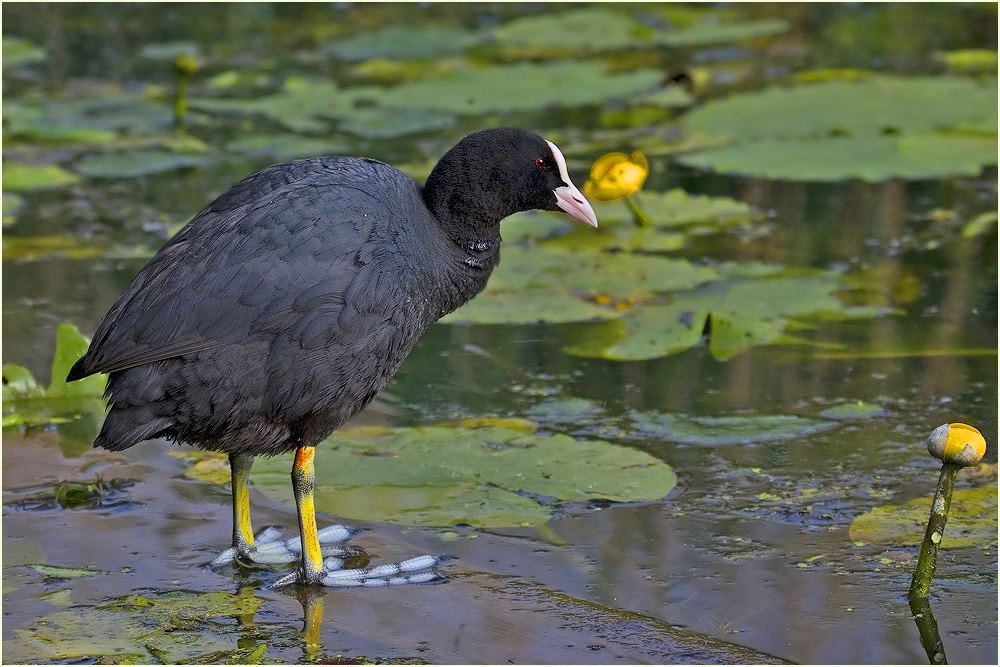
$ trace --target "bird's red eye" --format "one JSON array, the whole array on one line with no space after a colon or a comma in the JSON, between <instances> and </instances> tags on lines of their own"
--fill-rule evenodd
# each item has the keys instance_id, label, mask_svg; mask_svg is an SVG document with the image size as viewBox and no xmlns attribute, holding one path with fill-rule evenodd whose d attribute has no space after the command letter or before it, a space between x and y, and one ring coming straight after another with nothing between
<instances>
[{"instance_id":1,"label":"bird's red eye","mask_svg":"<svg viewBox=\"0 0 1000 667\"><path fill-rule=\"evenodd\" d=\"M546 166L546 162L544 158L538 158L536 161L536 166L540 169L544 169Z\"/></svg>"}]
</instances>

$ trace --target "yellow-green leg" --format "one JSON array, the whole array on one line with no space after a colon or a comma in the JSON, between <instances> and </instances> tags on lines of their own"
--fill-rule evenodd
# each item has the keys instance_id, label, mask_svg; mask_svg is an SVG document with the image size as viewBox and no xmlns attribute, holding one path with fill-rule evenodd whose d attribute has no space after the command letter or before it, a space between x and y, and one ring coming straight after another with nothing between
<instances>
[{"instance_id":1,"label":"yellow-green leg","mask_svg":"<svg viewBox=\"0 0 1000 667\"><path fill-rule=\"evenodd\" d=\"M249 478L253 462L253 455L242 453L244 454L231 454L229 458L231 470L233 505L233 546L239 554L249 554L254 548L255 543L251 525L249 498Z\"/></svg>"},{"instance_id":2,"label":"yellow-green leg","mask_svg":"<svg viewBox=\"0 0 1000 667\"><path fill-rule=\"evenodd\" d=\"M297 509L302 551L300 567L301 571L300 583L319 583L324 575L323 558L317 533L314 499L315 471L313 460L315 452L315 447L300 447L296 451L291 477L292 477L293 491Z\"/></svg>"}]
</instances>

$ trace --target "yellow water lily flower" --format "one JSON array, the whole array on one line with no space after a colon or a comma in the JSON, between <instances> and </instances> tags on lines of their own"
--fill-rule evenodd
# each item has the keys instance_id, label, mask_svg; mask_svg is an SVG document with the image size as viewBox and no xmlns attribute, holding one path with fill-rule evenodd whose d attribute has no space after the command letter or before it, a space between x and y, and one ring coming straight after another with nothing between
<instances>
[{"instance_id":1,"label":"yellow water lily flower","mask_svg":"<svg viewBox=\"0 0 1000 667\"><path fill-rule=\"evenodd\" d=\"M976 465L982 458L986 449L986 441L978 429L963 423L952 423L939 426L930 434L927 445L929 453L947 463L953 463L963 466L969 466Z\"/></svg>"},{"instance_id":2,"label":"yellow water lily flower","mask_svg":"<svg viewBox=\"0 0 1000 667\"><path fill-rule=\"evenodd\" d=\"M600 202L610 202L625 198L641 189L649 172L648 161L642 153L637 151L629 155L618 152L606 154L594 163L590 172L590 179L585 182L584 191L586 196Z\"/></svg>"}]
</instances>

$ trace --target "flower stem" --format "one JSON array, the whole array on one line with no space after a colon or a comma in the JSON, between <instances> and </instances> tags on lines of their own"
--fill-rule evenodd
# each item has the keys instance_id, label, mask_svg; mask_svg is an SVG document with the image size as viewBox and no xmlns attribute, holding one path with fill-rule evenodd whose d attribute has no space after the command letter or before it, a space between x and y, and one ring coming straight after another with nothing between
<instances>
[{"instance_id":1,"label":"flower stem","mask_svg":"<svg viewBox=\"0 0 1000 667\"><path fill-rule=\"evenodd\" d=\"M920 547L917 565L909 592L909 598L926 598L937 564L939 551L950 507L956 475L962 466L954 463L943 463L924 538Z\"/></svg>"},{"instance_id":2,"label":"flower stem","mask_svg":"<svg viewBox=\"0 0 1000 667\"><path fill-rule=\"evenodd\" d=\"M624 201L626 205L632 213L636 224L640 226L648 226L652 224L651 220L645 212L640 203L636 194L626 197Z\"/></svg>"}]
</instances>

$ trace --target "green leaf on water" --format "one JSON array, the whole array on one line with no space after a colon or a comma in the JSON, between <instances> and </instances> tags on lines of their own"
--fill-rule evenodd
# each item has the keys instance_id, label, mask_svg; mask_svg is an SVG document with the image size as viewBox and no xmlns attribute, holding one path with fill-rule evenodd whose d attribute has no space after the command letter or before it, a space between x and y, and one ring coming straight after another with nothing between
<instances>
[{"instance_id":1,"label":"green leaf on water","mask_svg":"<svg viewBox=\"0 0 1000 667\"><path fill-rule=\"evenodd\" d=\"M761 219L763 216L746 203L726 197L716 197L705 195L691 195L679 188L664 192L643 191L637 196L653 225L666 228L696 226L712 229L716 229ZM598 203L594 205L599 222L603 225L605 221L632 221L633 215L627 206L620 200L612 203Z\"/></svg>"},{"instance_id":2,"label":"green leaf on water","mask_svg":"<svg viewBox=\"0 0 1000 667\"><path fill-rule=\"evenodd\" d=\"M997 503L998 485L995 483L978 488L954 490L947 524L940 547L951 548L996 543L998 515ZM888 543L898 545L919 544L923 539L932 504L931 496L912 500L901 505L888 505L875 507L855 518L850 525L850 539L874 543Z\"/></svg>"},{"instance_id":3,"label":"green leaf on water","mask_svg":"<svg viewBox=\"0 0 1000 667\"><path fill-rule=\"evenodd\" d=\"M847 137L792 140L763 140L680 156L679 160L687 165L727 173L735 173L758 176L775 180L835 181L853 178L871 182L877 182L893 178L919 179L950 175L978 175L984 165L997 164L997 138L966 135L913 135L898 137L851 138Z\"/></svg>"},{"instance_id":4,"label":"green leaf on water","mask_svg":"<svg viewBox=\"0 0 1000 667\"><path fill-rule=\"evenodd\" d=\"M988 211L977 216L968 222L963 226L961 234L963 238L970 238L991 232L995 233L998 221L998 215L996 211Z\"/></svg>"},{"instance_id":5,"label":"green leaf on water","mask_svg":"<svg viewBox=\"0 0 1000 667\"><path fill-rule=\"evenodd\" d=\"M120 597L99 605L83 605L61 610L40 618L32 629L16 629L17 642L5 642L5 652L18 662L39 663L89 661L111 664L245 663L251 653L258 650L253 634L234 628L231 618L254 614L264 602L251 595L234 595L226 593L197 593L185 591L170 591ZM234 648L234 631L239 641L240 648Z\"/></svg>"},{"instance_id":6,"label":"green leaf on water","mask_svg":"<svg viewBox=\"0 0 1000 667\"><path fill-rule=\"evenodd\" d=\"M18 163L11 161L3 161L2 190L26 190L58 187L77 183L81 180L78 176L63 169L57 165L33 165Z\"/></svg>"},{"instance_id":7,"label":"green leaf on water","mask_svg":"<svg viewBox=\"0 0 1000 667\"><path fill-rule=\"evenodd\" d=\"M64 323L58 324L55 351L52 366L51 381L46 393L50 396L80 397L87 396L99 396L103 394L107 381L107 374L97 374L69 383L65 381L70 369L77 360L82 357L89 347L89 341L79 330L75 325Z\"/></svg>"},{"instance_id":8,"label":"green leaf on water","mask_svg":"<svg viewBox=\"0 0 1000 667\"><path fill-rule=\"evenodd\" d=\"M623 502L649 501L664 497L677 482L671 468L644 452L599 441L579 441L564 435L544 436L498 427L466 428L450 426L432 426L411 428L343 431L330 438L317 459L316 509L352 519L390 520L408 524L502 526L545 523L553 509L531 498L544 497L562 501L605 500ZM252 478L256 487L269 496L291 503L287 459L268 459L257 462Z\"/></svg>"},{"instance_id":9,"label":"green leaf on water","mask_svg":"<svg viewBox=\"0 0 1000 667\"><path fill-rule=\"evenodd\" d=\"M795 415L758 415L694 416L666 413L661 414L633 412L632 416L637 432L646 437L709 446L732 444L747 444L792 439L836 427L836 421L814 419Z\"/></svg>"},{"instance_id":10,"label":"green leaf on water","mask_svg":"<svg viewBox=\"0 0 1000 667\"><path fill-rule=\"evenodd\" d=\"M3 365L2 374L2 398L4 402L20 398L32 398L43 396L45 391L37 382L30 370L18 364L9 363Z\"/></svg>"},{"instance_id":11,"label":"green leaf on water","mask_svg":"<svg viewBox=\"0 0 1000 667\"><path fill-rule=\"evenodd\" d=\"M364 107L356 109L338 123L339 130L368 139L377 139L399 137L414 133L451 128L456 124L456 119L453 115L432 110L414 109L401 109L381 107Z\"/></svg>"},{"instance_id":12,"label":"green leaf on water","mask_svg":"<svg viewBox=\"0 0 1000 667\"><path fill-rule=\"evenodd\" d=\"M105 178L127 178L154 174L178 169L198 166L206 162L206 156L199 153L188 153L154 149L148 149L89 156L78 162L74 166L75 171L88 177Z\"/></svg>"},{"instance_id":13,"label":"green leaf on water","mask_svg":"<svg viewBox=\"0 0 1000 667\"><path fill-rule=\"evenodd\" d=\"M674 47L691 47L740 41L775 36L788 30L788 23L781 19L762 19L756 20L729 22L704 21L681 29L663 33L661 40L664 44Z\"/></svg>"},{"instance_id":14,"label":"green leaf on water","mask_svg":"<svg viewBox=\"0 0 1000 667\"><path fill-rule=\"evenodd\" d=\"M626 98L657 86L663 73L652 69L637 69L621 74L610 73L602 63L585 61L558 61L544 64L526 63L491 66L403 83L384 92L379 101L383 106L429 109L465 115L480 115L490 113L539 110L554 106L568 108L596 104L612 98Z\"/></svg>"},{"instance_id":15,"label":"green leaf on water","mask_svg":"<svg viewBox=\"0 0 1000 667\"><path fill-rule=\"evenodd\" d=\"M624 13L601 7L592 6L585 8L537 16L527 16L513 20L493 29L492 34L500 44L509 47L531 47L531 53L554 55L603 51L655 44L649 38L653 32Z\"/></svg>"},{"instance_id":16,"label":"green leaf on water","mask_svg":"<svg viewBox=\"0 0 1000 667\"><path fill-rule=\"evenodd\" d=\"M613 319L621 316L621 311L610 304L623 303L659 292L689 288L718 277L714 269L696 266L687 261L645 255L575 252L542 246L527 249L512 247L502 249L500 266L495 270L484 292L475 299L442 320L449 322L509 323L582 321L593 319Z\"/></svg>"},{"instance_id":17,"label":"green leaf on water","mask_svg":"<svg viewBox=\"0 0 1000 667\"><path fill-rule=\"evenodd\" d=\"M784 276L745 280L717 281L675 294L667 305L645 305L623 318L617 337L582 341L569 347L567 352L581 356L594 356L617 360L635 360L655 358L683 351L699 343L706 323L710 320L709 351L717 359L726 360L752 347L779 341L791 318L842 311L845 307L834 294L841 288L839 277L821 272L817 275ZM864 313L870 318L875 313Z\"/></svg>"},{"instance_id":18,"label":"green leaf on water","mask_svg":"<svg viewBox=\"0 0 1000 667\"><path fill-rule=\"evenodd\" d=\"M889 414L887 410L879 405L860 400L843 403L823 411L821 415L828 418L835 419L852 419L882 416Z\"/></svg>"},{"instance_id":19,"label":"green leaf on water","mask_svg":"<svg viewBox=\"0 0 1000 667\"><path fill-rule=\"evenodd\" d=\"M2 218L4 226L10 225L16 222L16 217L17 213L24 204L24 198L15 193L2 192Z\"/></svg>"},{"instance_id":20,"label":"green leaf on water","mask_svg":"<svg viewBox=\"0 0 1000 667\"><path fill-rule=\"evenodd\" d=\"M3 259L8 260L13 259L25 261L32 261L57 256L68 257L72 259L86 259L104 256L107 250L105 247L84 243L79 239L71 236L59 235L36 237L5 236L3 240L2 253Z\"/></svg>"},{"instance_id":21,"label":"green leaf on water","mask_svg":"<svg viewBox=\"0 0 1000 667\"><path fill-rule=\"evenodd\" d=\"M108 571L93 570L37 564L31 564L26 566L47 577L66 579L81 578L99 575L107 575Z\"/></svg>"},{"instance_id":22,"label":"green leaf on water","mask_svg":"<svg viewBox=\"0 0 1000 667\"><path fill-rule=\"evenodd\" d=\"M835 80L741 94L710 102L688 114L683 123L688 132L712 135L730 145L681 156L683 163L716 170L792 180L837 180L849 178L877 181L892 178L924 178L952 174L978 174L983 165L996 164L997 86L962 78L873 76L856 80ZM983 118L992 118L992 135L946 133L970 124L982 125Z\"/></svg>"},{"instance_id":23,"label":"green leaf on water","mask_svg":"<svg viewBox=\"0 0 1000 667\"><path fill-rule=\"evenodd\" d=\"M2 68L6 69L44 61L46 57L45 50L24 39L14 36L4 35L2 39Z\"/></svg>"},{"instance_id":24,"label":"green leaf on water","mask_svg":"<svg viewBox=\"0 0 1000 667\"><path fill-rule=\"evenodd\" d=\"M327 50L338 58L348 61L358 61L376 58L411 59L422 58L436 58L461 53L467 49L484 42L488 37L487 33L479 31L418 23L419 24L393 25L375 30L357 33L348 37L338 38L329 45Z\"/></svg>"},{"instance_id":25,"label":"green leaf on water","mask_svg":"<svg viewBox=\"0 0 1000 667\"><path fill-rule=\"evenodd\" d=\"M344 154L352 148L347 142L331 139L305 136L289 133L273 133L239 137L226 145L226 151L264 156L277 161L284 161L302 158Z\"/></svg>"}]
</instances>

